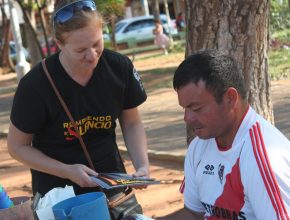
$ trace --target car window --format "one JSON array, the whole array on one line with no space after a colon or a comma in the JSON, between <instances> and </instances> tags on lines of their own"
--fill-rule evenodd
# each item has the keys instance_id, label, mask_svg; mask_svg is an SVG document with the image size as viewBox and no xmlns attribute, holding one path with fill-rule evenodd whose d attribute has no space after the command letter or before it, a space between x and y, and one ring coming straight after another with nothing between
<instances>
[{"instance_id":1,"label":"car window","mask_svg":"<svg viewBox=\"0 0 290 220\"><path fill-rule=\"evenodd\" d=\"M141 28L141 25L142 21L136 21L134 22L133 22L126 27L124 31L125 33L130 31L134 31L137 30Z\"/></svg>"},{"instance_id":2,"label":"car window","mask_svg":"<svg viewBox=\"0 0 290 220\"><path fill-rule=\"evenodd\" d=\"M143 20L142 24L142 28L153 27L155 26L153 19L145 19L147 20Z\"/></svg>"},{"instance_id":3,"label":"car window","mask_svg":"<svg viewBox=\"0 0 290 220\"><path fill-rule=\"evenodd\" d=\"M153 28L155 24L154 23L153 19L144 19L146 20L141 20L133 22L125 28L124 33L131 31L142 30L140 29L145 28L152 27Z\"/></svg>"},{"instance_id":4,"label":"car window","mask_svg":"<svg viewBox=\"0 0 290 220\"><path fill-rule=\"evenodd\" d=\"M123 22L120 22L116 24L115 33L116 31L116 33L120 31L120 29L127 23Z\"/></svg>"}]
</instances>

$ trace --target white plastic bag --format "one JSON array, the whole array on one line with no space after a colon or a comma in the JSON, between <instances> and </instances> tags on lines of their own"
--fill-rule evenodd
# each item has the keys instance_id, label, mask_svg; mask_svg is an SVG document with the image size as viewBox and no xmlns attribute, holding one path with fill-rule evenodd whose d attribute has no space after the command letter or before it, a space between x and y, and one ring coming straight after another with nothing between
<instances>
[{"instance_id":1,"label":"white plastic bag","mask_svg":"<svg viewBox=\"0 0 290 220\"><path fill-rule=\"evenodd\" d=\"M72 186L67 186L63 188L59 187L60 188L53 188L53 189L46 193L44 197L40 199L36 208L36 212L39 219L40 220L55 220L55 218L52 210L52 206L59 202L63 201L64 200L75 196L75 194Z\"/></svg>"}]
</instances>

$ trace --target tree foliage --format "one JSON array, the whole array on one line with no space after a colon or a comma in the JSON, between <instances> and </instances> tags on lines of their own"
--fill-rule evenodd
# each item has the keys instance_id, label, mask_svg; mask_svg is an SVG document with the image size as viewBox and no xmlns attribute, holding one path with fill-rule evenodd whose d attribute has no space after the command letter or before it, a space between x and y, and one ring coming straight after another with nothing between
<instances>
[{"instance_id":1,"label":"tree foliage","mask_svg":"<svg viewBox=\"0 0 290 220\"><path fill-rule=\"evenodd\" d=\"M282 0L271 0L271 4L270 23L270 31L273 32L285 29L289 29L290 27L290 9L287 1L286 0L280 1Z\"/></svg>"},{"instance_id":2,"label":"tree foliage","mask_svg":"<svg viewBox=\"0 0 290 220\"><path fill-rule=\"evenodd\" d=\"M117 16L121 16L124 14L125 2L124 0L95 0L98 10L101 12L104 17L108 19L113 15Z\"/></svg>"},{"instance_id":3,"label":"tree foliage","mask_svg":"<svg viewBox=\"0 0 290 220\"><path fill-rule=\"evenodd\" d=\"M118 16L122 16L124 14L125 8L125 1L123 0L95 0L98 9L102 14L104 17L110 24L112 36L111 37L112 41L112 45L115 49L116 50L117 48L115 38L115 23Z\"/></svg>"}]
</instances>

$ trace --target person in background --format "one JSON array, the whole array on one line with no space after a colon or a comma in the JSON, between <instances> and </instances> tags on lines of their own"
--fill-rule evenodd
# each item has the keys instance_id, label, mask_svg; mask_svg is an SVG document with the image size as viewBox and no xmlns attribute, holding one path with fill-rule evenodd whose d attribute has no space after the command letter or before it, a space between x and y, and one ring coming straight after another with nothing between
<instances>
[{"instance_id":1,"label":"person in background","mask_svg":"<svg viewBox=\"0 0 290 220\"><path fill-rule=\"evenodd\" d=\"M177 17L176 20L176 25L177 29L179 32L184 31L185 27L185 20L182 12L180 12Z\"/></svg>"},{"instance_id":2,"label":"person in background","mask_svg":"<svg viewBox=\"0 0 290 220\"><path fill-rule=\"evenodd\" d=\"M149 177L149 168L146 136L137 107L146 100L146 94L139 75L130 60L124 56L104 48L102 29L103 19L97 10L94 2L90 0L71 1L67 0L56 0L55 5L55 10L53 14L53 29L55 41L60 51L44 60L55 84L72 114L92 159L96 172L89 167L74 129L52 88L40 62L22 78L18 86L13 102L11 114L11 122L8 137L8 149L11 156L31 168L33 194L39 193L43 196L50 190L56 187L73 186L76 194L96 191L97 185L90 176L97 176L99 172L125 172L124 165L119 156L117 147L115 130L116 126L116 120L119 120L126 146L136 170L132 175L140 177ZM124 190L122 189L105 191L109 199Z\"/></svg>"},{"instance_id":3,"label":"person in background","mask_svg":"<svg viewBox=\"0 0 290 220\"><path fill-rule=\"evenodd\" d=\"M184 208L176 212L156 219L163 220L181 220L226 219L271 220L290 219L290 174L290 142L279 130L252 109L247 100L247 91L243 76L235 60L230 56L215 50L203 50L195 53L186 58L176 70L173 81L173 85L177 93L180 106L185 109L184 120L194 128L196 136L190 144L185 161L185 179L180 188L184 195Z\"/></svg>"},{"instance_id":4,"label":"person in background","mask_svg":"<svg viewBox=\"0 0 290 220\"><path fill-rule=\"evenodd\" d=\"M168 49L170 45L170 40L169 38L164 32L162 24L160 20L156 20L155 23L155 29L153 29L153 33L155 36L154 42L158 47L162 49L164 55L167 55L168 53Z\"/></svg>"}]
</instances>

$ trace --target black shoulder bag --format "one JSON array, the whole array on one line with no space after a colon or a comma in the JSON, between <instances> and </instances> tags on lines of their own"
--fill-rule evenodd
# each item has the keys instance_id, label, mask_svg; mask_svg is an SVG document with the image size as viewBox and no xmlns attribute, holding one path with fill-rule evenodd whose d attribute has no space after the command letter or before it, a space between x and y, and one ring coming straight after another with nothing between
<instances>
[{"instance_id":1,"label":"black shoulder bag","mask_svg":"<svg viewBox=\"0 0 290 220\"><path fill-rule=\"evenodd\" d=\"M142 208L140 204L138 202L134 193L133 189L129 187L127 187L124 192L118 194L117 198L111 199L107 199L111 217L112 220L119 220L123 218L124 217L129 216L133 214L142 214ZM43 59L42 62L42 66L47 77L62 106L70 120L74 128L80 143L83 151L91 169L95 170L95 168L92 161L90 156L87 150L87 148L80 134L77 126L67 106L55 85L49 73L45 63L45 59ZM122 163L122 160L120 153L118 149L116 149ZM125 173L126 171L124 165L123 164L123 169ZM99 187L100 191L105 192L100 188L102 187Z\"/></svg>"}]
</instances>

